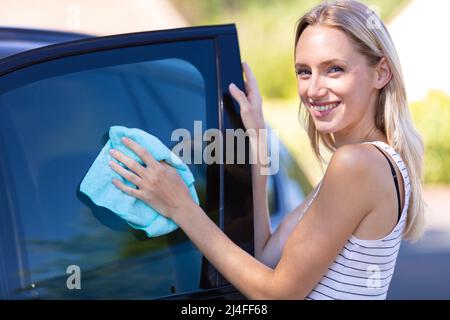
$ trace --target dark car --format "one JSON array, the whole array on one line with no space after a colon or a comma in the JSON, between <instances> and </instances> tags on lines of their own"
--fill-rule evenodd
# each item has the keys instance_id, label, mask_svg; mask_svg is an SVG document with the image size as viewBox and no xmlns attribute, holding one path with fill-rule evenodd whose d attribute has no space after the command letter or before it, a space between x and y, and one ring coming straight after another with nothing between
<instances>
[{"instance_id":1,"label":"dark car","mask_svg":"<svg viewBox=\"0 0 450 320\"><path fill-rule=\"evenodd\" d=\"M0 299L150 299L154 298L227 299L243 298L202 255L180 229L161 237L149 238L142 232L134 229L106 208L98 207L79 191L80 182L107 140L109 127L116 125L142 129L156 136L171 149L175 144L170 133L177 128L186 128L202 147L208 143L195 135L194 121L201 121L201 131L243 128L237 104L228 93L228 83L233 82L243 89L241 62L235 25L217 25L99 37L86 35L34 30L0 29ZM246 251L253 254L253 212L250 162L235 163L193 164L189 166L196 179L195 183L201 206L212 220L235 242ZM311 185L282 143L280 149L280 170L269 178L269 198L273 228L279 223L285 214L297 206L311 189Z\"/></svg>"}]
</instances>

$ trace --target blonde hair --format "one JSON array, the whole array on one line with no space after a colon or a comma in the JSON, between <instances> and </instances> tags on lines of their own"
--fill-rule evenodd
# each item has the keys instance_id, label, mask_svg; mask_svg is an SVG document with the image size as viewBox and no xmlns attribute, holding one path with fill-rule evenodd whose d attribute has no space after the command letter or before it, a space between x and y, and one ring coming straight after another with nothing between
<instances>
[{"instance_id":1,"label":"blonde hair","mask_svg":"<svg viewBox=\"0 0 450 320\"><path fill-rule=\"evenodd\" d=\"M408 170L411 188L411 194L406 225L404 232L404 238L409 240L416 241L422 236L425 227L424 210L424 202L422 196L423 171L422 164L424 150L423 141L415 128L409 111L404 82L399 59L392 40L384 24L366 5L354 0L339 0L320 4L304 15L297 23L295 39L295 49L302 32L310 25L322 25L338 29L345 33L352 41L360 53L366 57L369 65L374 66L385 56L392 72L392 77L390 81L380 92L376 107L375 126L386 135L389 145L398 152L405 163ZM305 112L305 128L308 134L312 148L319 161L324 161L319 148L321 142L331 153L336 150L333 136L329 133L322 133L317 131L310 113ZM300 101L300 110L303 105Z\"/></svg>"}]
</instances>

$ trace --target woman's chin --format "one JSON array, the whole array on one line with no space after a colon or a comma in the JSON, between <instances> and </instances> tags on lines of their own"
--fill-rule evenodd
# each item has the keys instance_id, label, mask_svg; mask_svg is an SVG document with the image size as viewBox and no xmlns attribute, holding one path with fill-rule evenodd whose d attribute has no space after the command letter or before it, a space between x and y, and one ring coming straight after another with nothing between
<instances>
[{"instance_id":1,"label":"woman's chin","mask_svg":"<svg viewBox=\"0 0 450 320\"><path fill-rule=\"evenodd\" d=\"M315 124L315 127L318 132L324 134L328 134L336 132L336 128L334 126L319 124Z\"/></svg>"}]
</instances>

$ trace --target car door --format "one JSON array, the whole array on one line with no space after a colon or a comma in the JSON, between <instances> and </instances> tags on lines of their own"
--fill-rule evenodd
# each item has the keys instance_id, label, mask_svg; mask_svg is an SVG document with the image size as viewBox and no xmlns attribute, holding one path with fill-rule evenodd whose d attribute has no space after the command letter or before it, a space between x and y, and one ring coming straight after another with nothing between
<instances>
[{"instance_id":1,"label":"car door","mask_svg":"<svg viewBox=\"0 0 450 320\"><path fill-rule=\"evenodd\" d=\"M192 157L198 157L210 142L201 135L208 129L243 128L237 104L233 102L227 91L228 83L233 82L242 88L243 83L237 34L234 24L137 33L95 38L54 45L29 51L4 59L0 65L0 297L11 299L94 299L219 298L236 297L236 292L215 270L180 229L164 236L149 239L140 231L133 229L107 209L97 206L79 191L79 184L108 138L108 130L112 125L140 128L156 136L171 149L180 142L172 137L174 130L182 128L189 132ZM253 254L253 237L251 172L249 164L207 164L197 158L189 166L196 180L195 185L202 207L210 218L234 241L247 251Z\"/></svg>"}]
</instances>

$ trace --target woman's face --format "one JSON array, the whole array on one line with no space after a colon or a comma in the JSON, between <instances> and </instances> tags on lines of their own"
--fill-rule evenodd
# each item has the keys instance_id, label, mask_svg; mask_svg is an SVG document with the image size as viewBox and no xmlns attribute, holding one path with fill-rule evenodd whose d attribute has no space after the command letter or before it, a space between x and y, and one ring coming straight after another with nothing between
<instances>
[{"instance_id":1,"label":"woman's face","mask_svg":"<svg viewBox=\"0 0 450 320\"><path fill-rule=\"evenodd\" d=\"M338 29L321 26L308 26L301 35L297 44L295 62L299 96L313 118L317 131L324 133L333 133L350 130L362 123L369 124L374 121L375 109L375 103L378 91L374 87L376 73L374 68L369 66L365 57L359 53L347 35Z\"/></svg>"}]
</instances>

